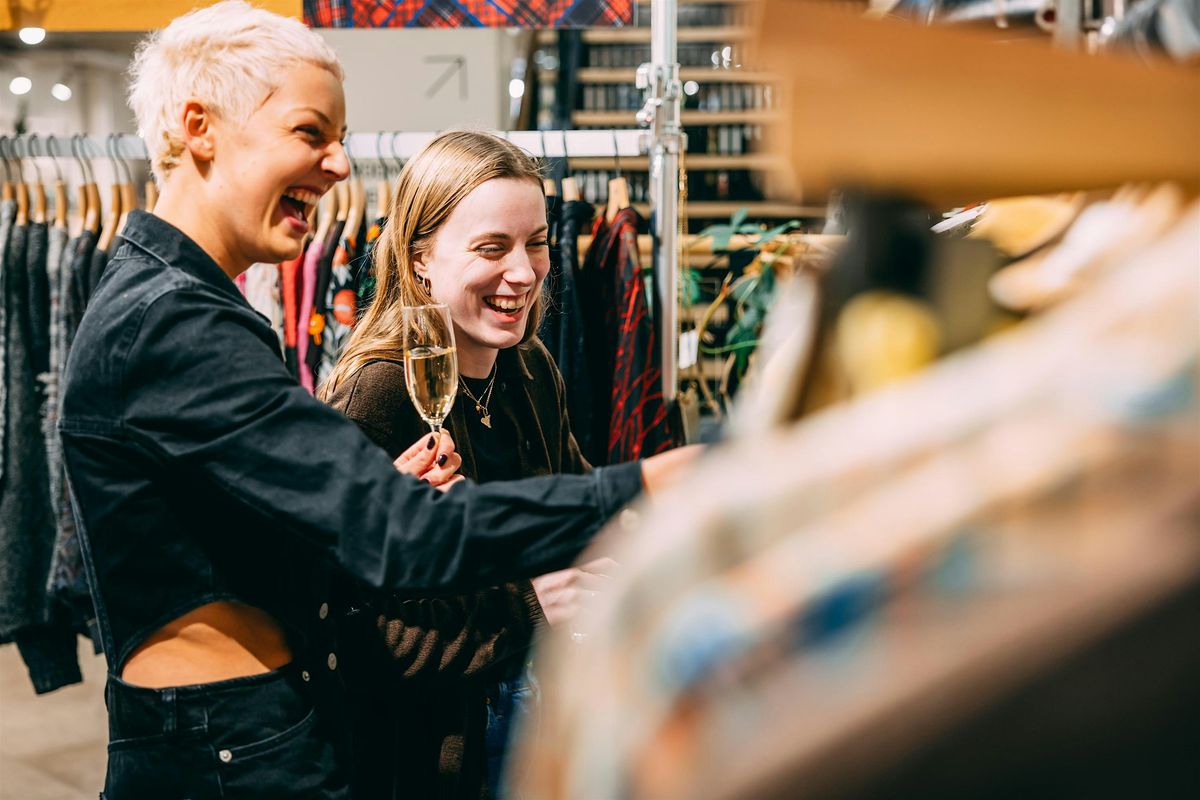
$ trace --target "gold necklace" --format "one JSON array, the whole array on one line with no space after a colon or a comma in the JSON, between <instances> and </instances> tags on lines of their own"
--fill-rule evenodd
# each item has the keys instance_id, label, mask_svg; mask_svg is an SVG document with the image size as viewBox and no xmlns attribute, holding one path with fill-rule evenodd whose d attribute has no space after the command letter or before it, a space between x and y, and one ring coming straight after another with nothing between
<instances>
[{"instance_id":1,"label":"gold necklace","mask_svg":"<svg viewBox=\"0 0 1200 800\"><path fill-rule=\"evenodd\" d=\"M475 396L467 385L464 378L460 375L460 384L465 393L475 404L476 410L480 415L482 424L489 429L491 428L491 418L488 406L493 392L496 373L495 364L494 366L487 386L482 394L482 399Z\"/></svg>"}]
</instances>

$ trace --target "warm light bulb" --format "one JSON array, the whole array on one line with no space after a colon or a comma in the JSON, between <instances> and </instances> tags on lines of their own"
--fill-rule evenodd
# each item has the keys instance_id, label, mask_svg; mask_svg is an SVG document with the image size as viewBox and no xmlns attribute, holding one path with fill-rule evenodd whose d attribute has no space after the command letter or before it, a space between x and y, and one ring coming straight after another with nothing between
<instances>
[{"instance_id":1,"label":"warm light bulb","mask_svg":"<svg viewBox=\"0 0 1200 800\"><path fill-rule=\"evenodd\" d=\"M511 98L516 99L523 97L525 89L525 84L523 80L519 79L514 79L510 81L509 88L509 94Z\"/></svg>"},{"instance_id":2,"label":"warm light bulb","mask_svg":"<svg viewBox=\"0 0 1200 800\"><path fill-rule=\"evenodd\" d=\"M19 37L21 41L28 45L37 45L44 41L46 37L46 32L44 28L38 27L24 27L19 32Z\"/></svg>"},{"instance_id":3,"label":"warm light bulb","mask_svg":"<svg viewBox=\"0 0 1200 800\"><path fill-rule=\"evenodd\" d=\"M70 87L62 83L55 83L51 90L51 95L56 99L62 102L66 102L70 100L73 94L73 93Z\"/></svg>"},{"instance_id":4,"label":"warm light bulb","mask_svg":"<svg viewBox=\"0 0 1200 800\"><path fill-rule=\"evenodd\" d=\"M31 79L25 76L19 76L12 79L9 85L10 92L15 95L24 95L30 92L32 88L32 83Z\"/></svg>"}]
</instances>

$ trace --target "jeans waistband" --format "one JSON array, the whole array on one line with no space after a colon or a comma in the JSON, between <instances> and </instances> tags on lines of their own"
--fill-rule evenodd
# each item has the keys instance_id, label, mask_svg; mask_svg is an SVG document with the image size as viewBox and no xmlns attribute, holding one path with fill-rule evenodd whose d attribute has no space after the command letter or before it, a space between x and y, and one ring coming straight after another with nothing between
<instances>
[{"instance_id":1,"label":"jeans waistband","mask_svg":"<svg viewBox=\"0 0 1200 800\"><path fill-rule=\"evenodd\" d=\"M109 675L106 690L106 701L108 708L110 741L204 730L216 726L229 732L255 716L261 724L264 711L282 724L302 717L311 706L311 696L299 663L294 661L278 669L257 675L204 684L156 689L132 685L113 675Z\"/></svg>"}]
</instances>

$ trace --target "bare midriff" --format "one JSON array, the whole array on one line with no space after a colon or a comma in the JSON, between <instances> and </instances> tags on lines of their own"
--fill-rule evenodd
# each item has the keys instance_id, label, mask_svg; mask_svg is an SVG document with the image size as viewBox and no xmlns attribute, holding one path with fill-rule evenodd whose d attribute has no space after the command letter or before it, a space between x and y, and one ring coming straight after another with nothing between
<instances>
[{"instance_id":1,"label":"bare midriff","mask_svg":"<svg viewBox=\"0 0 1200 800\"><path fill-rule=\"evenodd\" d=\"M292 654L281 626L273 617L260 609L235 602L221 601L199 607L163 626L138 646L123 666L120 677L128 683L139 686L157 688L207 683L260 674L279 668L292 660Z\"/></svg>"}]
</instances>

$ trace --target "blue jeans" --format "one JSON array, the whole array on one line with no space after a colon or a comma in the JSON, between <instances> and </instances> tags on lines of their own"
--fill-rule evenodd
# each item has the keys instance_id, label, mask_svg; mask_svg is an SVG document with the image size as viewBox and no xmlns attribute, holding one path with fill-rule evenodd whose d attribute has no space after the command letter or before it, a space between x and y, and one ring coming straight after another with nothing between
<instances>
[{"instance_id":1,"label":"blue jeans","mask_svg":"<svg viewBox=\"0 0 1200 800\"><path fill-rule=\"evenodd\" d=\"M486 730L487 782L490 796L499 800L517 800L509 795L504 785L508 765L507 760L513 741L514 730L525 730L528 725L536 724L540 691L532 671L527 666L516 678L499 682L488 689L488 713Z\"/></svg>"},{"instance_id":2,"label":"blue jeans","mask_svg":"<svg viewBox=\"0 0 1200 800\"><path fill-rule=\"evenodd\" d=\"M162 689L139 688L110 675L106 691L109 719L108 773L103 798L110 800L207 800L211 798L335 800L350 800L349 776L339 763L330 733L310 700L306 675L295 662L266 674L201 685Z\"/></svg>"}]
</instances>

